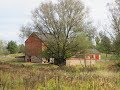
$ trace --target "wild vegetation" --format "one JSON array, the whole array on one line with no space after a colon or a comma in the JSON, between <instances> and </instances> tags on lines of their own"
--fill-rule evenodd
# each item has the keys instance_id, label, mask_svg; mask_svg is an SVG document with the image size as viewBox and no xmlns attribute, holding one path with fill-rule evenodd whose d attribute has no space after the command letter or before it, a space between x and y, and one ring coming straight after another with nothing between
<instances>
[{"instance_id":1,"label":"wild vegetation","mask_svg":"<svg viewBox=\"0 0 120 90\"><path fill-rule=\"evenodd\" d=\"M1 56L5 55L6 57L6 55L20 53L24 53L25 46L23 45L25 44L21 44L17 45L17 42L13 41L5 42L7 41L0 40L0 55L3 55Z\"/></svg>"},{"instance_id":2,"label":"wild vegetation","mask_svg":"<svg viewBox=\"0 0 120 90\"><path fill-rule=\"evenodd\" d=\"M99 33L95 40L94 34L95 34L93 26L90 26L84 22L86 18L85 17L87 13L84 9L84 5L80 1L76 0L58 0L58 3L51 3L53 2L45 3L41 3L40 7L36 8L33 13L33 25L29 25L21 28L21 32L22 37L29 36L34 30L40 34L44 35L47 39L47 50L43 53L45 57L51 57L55 58L57 65L63 63L67 57L70 57L74 55L79 52L86 55L86 49L93 48L99 50L101 53L102 60L98 62L94 65L84 67L83 65L71 67L73 66L66 67L68 66L58 66L50 64L44 64L24 62L21 58L24 54L14 54L19 52L22 53L24 52L24 44L18 46L15 41L10 41L8 44L0 40L0 90L120 90L120 4L119 0L115 0L116 2L116 7L110 8L111 18L111 25L114 32L111 34L107 32L103 33ZM92 39L96 41L96 45L93 45Z\"/></svg>"},{"instance_id":3,"label":"wild vegetation","mask_svg":"<svg viewBox=\"0 0 120 90\"><path fill-rule=\"evenodd\" d=\"M10 55L5 58L1 58L0 61L0 90L119 90L120 88L120 62L118 61L101 62L97 62L97 64L90 67L91 66L89 66L85 68L81 66L69 67L64 66L60 67L55 65L47 64L30 63L28 62L26 63L22 61L21 60L13 57L20 56L22 56L17 54L11 55Z\"/></svg>"}]
</instances>

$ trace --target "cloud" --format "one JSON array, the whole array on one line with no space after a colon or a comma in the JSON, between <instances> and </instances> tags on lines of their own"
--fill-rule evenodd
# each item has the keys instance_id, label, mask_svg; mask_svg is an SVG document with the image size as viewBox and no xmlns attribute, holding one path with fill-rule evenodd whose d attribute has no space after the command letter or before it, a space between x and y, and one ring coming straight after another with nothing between
<instances>
[{"instance_id":1,"label":"cloud","mask_svg":"<svg viewBox=\"0 0 120 90\"><path fill-rule=\"evenodd\" d=\"M13 40L18 41L19 37L18 36L19 32L15 32L11 31L13 32L5 31L1 31L0 34L0 39L2 39L8 41Z\"/></svg>"}]
</instances>

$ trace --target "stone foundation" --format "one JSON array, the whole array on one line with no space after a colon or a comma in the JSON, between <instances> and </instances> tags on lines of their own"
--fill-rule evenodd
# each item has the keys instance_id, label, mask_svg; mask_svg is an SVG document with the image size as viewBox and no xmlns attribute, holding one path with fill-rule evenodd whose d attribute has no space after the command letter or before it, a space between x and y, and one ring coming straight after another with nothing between
<instances>
[{"instance_id":1,"label":"stone foundation","mask_svg":"<svg viewBox=\"0 0 120 90\"><path fill-rule=\"evenodd\" d=\"M38 63L42 63L42 58L34 56L28 56L26 55L25 57L25 61L28 62L33 62Z\"/></svg>"}]
</instances>

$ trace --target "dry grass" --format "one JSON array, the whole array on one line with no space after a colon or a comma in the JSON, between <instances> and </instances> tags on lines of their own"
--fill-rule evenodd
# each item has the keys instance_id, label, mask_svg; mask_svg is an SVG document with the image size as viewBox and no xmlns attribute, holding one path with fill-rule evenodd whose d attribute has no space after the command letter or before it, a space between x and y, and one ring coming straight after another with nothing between
<instances>
[{"instance_id":1,"label":"dry grass","mask_svg":"<svg viewBox=\"0 0 120 90\"><path fill-rule=\"evenodd\" d=\"M2 58L0 62L0 90L120 90L120 72L118 68L120 68L118 64L120 63L118 62L113 61L105 62L99 62L95 65L90 67L85 68L81 66L71 67L65 67L67 66L60 67L53 65L43 65L35 63L29 63L19 62L15 61L15 57L14 60L11 58L6 57L5 62ZM8 59L10 60L7 60Z\"/></svg>"}]
</instances>

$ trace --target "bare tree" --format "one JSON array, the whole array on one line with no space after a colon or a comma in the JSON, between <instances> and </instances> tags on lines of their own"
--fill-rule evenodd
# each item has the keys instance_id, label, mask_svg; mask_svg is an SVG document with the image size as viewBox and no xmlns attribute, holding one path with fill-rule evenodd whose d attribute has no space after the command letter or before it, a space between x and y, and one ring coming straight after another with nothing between
<instances>
[{"instance_id":1,"label":"bare tree","mask_svg":"<svg viewBox=\"0 0 120 90\"><path fill-rule=\"evenodd\" d=\"M120 54L120 48L119 50L120 46L119 48L120 44L120 0L115 0L115 5L109 5L110 15L111 13L110 18L111 22L111 26L113 30L114 35L113 37L111 33L111 35L113 40L113 50L116 54Z\"/></svg>"},{"instance_id":2,"label":"bare tree","mask_svg":"<svg viewBox=\"0 0 120 90\"><path fill-rule=\"evenodd\" d=\"M120 33L120 1L118 0L116 0L115 3L115 5L110 6L110 9L109 9L111 13L111 17L110 18L112 22L111 23L112 27L114 31L115 35L119 35Z\"/></svg>"},{"instance_id":3,"label":"bare tree","mask_svg":"<svg viewBox=\"0 0 120 90\"><path fill-rule=\"evenodd\" d=\"M19 36L19 37L24 38L24 39L29 37L31 33L35 31L34 28L35 27L31 24L26 24L28 25L25 25L20 28L20 32L21 32Z\"/></svg>"}]
</instances>

